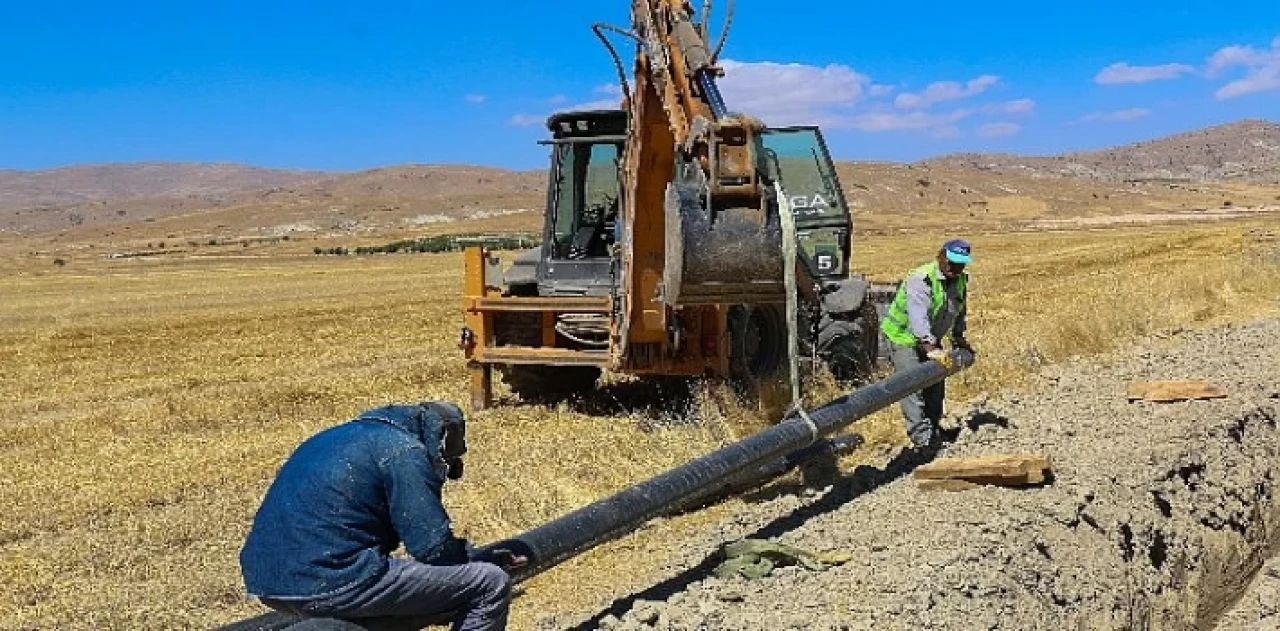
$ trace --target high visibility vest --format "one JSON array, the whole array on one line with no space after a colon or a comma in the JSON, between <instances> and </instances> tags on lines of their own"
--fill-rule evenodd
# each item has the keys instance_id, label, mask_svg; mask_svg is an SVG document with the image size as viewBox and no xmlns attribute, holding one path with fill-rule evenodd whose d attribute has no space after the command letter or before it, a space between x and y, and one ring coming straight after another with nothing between
<instances>
[{"instance_id":1,"label":"high visibility vest","mask_svg":"<svg viewBox=\"0 0 1280 631\"><path fill-rule=\"evenodd\" d=\"M914 346L918 343L915 335L911 332L907 307L908 299L905 279L900 285L892 302L881 324L881 330L890 341L901 346ZM912 270L907 276L923 275L931 284L931 300L928 314L931 321L942 311L946 298L946 293L938 263L934 261ZM966 300L967 274L963 273L958 278L958 297L962 303Z\"/></svg>"}]
</instances>

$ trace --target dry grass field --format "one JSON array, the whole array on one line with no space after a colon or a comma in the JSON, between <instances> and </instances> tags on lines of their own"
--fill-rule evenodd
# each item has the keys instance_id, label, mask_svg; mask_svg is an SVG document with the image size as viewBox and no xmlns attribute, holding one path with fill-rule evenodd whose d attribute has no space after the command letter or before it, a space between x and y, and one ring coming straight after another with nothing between
<instances>
[{"instance_id":1,"label":"dry grass field","mask_svg":"<svg viewBox=\"0 0 1280 631\"><path fill-rule=\"evenodd\" d=\"M208 628L260 610L242 595L236 555L260 497L283 458L304 437L367 408L394 401L465 398L464 363L453 345L461 323L459 255L315 257L298 250L251 258L130 259L73 258L64 268L16 255L7 257L0 283L0 584L0 629ZM951 402L1011 386L1043 364L1112 348L1145 333L1280 313L1280 255L1262 219L1174 226L969 235L976 246L970 335L980 354L978 367L953 379ZM508 405L473 417L468 477L445 491L447 503L464 534L482 542L522 530L715 447L766 420L730 402L717 387L704 390L687 413L611 405L633 394L626 383L603 389L587 408ZM629 547L625 539L534 580L516 604L514 628L526 628L537 616L594 603L592 590L642 566L663 567L664 558L628 558L625 567L609 554ZM930 231L857 241L854 265L878 278L889 279L932 255L944 234ZM723 515L723 506L654 525L633 536L678 539L681 530L701 527ZM857 425L873 446L904 441L896 415L889 410Z\"/></svg>"}]
</instances>

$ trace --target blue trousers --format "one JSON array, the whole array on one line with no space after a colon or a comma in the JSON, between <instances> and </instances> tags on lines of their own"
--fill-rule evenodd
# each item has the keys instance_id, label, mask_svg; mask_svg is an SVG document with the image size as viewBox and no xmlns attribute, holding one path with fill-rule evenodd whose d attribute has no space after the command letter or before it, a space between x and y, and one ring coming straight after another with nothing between
<instances>
[{"instance_id":1,"label":"blue trousers","mask_svg":"<svg viewBox=\"0 0 1280 631\"><path fill-rule=\"evenodd\" d=\"M501 631L506 628L510 602L510 579L505 571L493 564L476 562L451 566L434 566L403 559L390 559L390 569L373 583L312 600L281 600L262 598L263 604L283 613L305 618L336 618L353 622L372 631L401 631L452 622L452 631Z\"/></svg>"}]
</instances>

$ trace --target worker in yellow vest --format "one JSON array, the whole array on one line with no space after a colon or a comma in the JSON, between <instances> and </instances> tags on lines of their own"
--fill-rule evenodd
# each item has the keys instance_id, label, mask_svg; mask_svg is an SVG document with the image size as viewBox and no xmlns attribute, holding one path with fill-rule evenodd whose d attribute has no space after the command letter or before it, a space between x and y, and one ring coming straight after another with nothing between
<instances>
[{"instance_id":1,"label":"worker in yellow vest","mask_svg":"<svg viewBox=\"0 0 1280 631\"><path fill-rule=\"evenodd\" d=\"M941 340L950 333L953 347L972 350L965 336L968 275L965 270L972 257L970 243L960 239L946 241L935 260L912 270L902 282L881 324L881 330L891 344L890 355L896 371L905 371L926 361L946 358ZM915 447L922 449L937 447L945 393L945 381L904 398L901 402L907 433Z\"/></svg>"}]
</instances>

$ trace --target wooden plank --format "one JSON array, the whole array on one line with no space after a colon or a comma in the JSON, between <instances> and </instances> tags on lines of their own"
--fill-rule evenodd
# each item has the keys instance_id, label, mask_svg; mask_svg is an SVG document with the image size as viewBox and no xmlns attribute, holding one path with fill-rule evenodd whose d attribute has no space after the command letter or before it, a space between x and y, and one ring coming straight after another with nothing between
<instances>
[{"instance_id":1,"label":"wooden plank","mask_svg":"<svg viewBox=\"0 0 1280 631\"><path fill-rule=\"evenodd\" d=\"M952 492L970 490L982 486L976 483L964 480L948 479L940 479L938 480L919 480L917 484L918 488L923 491L947 491Z\"/></svg>"},{"instance_id":2,"label":"wooden plank","mask_svg":"<svg viewBox=\"0 0 1280 631\"><path fill-rule=\"evenodd\" d=\"M1129 385L1127 393L1127 397L1130 401L1143 400L1154 402L1175 402L1179 401L1224 398L1229 395L1225 388L1204 380L1173 380L1169 381L1136 382Z\"/></svg>"},{"instance_id":3,"label":"wooden plank","mask_svg":"<svg viewBox=\"0 0 1280 631\"><path fill-rule=\"evenodd\" d=\"M917 468L913 475L918 481L939 481L943 480L962 481L977 485L1021 486L1044 483L1052 469L1047 455L995 455L979 457L940 459ZM932 484L927 486L941 487L956 486Z\"/></svg>"}]
</instances>

